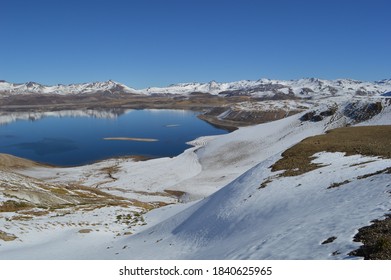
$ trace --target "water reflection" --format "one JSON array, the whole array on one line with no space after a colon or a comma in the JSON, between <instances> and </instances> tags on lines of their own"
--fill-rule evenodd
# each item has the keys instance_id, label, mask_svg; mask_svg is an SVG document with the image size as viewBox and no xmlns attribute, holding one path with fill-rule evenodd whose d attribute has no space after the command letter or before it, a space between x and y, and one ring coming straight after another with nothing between
<instances>
[{"instance_id":1,"label":"water reflection","mask_svg":"<svg viewBox=\"0 0 391 280\"><path fill-rule=\"evenodd\" d=\"M133 110L129 109L113 108L115 109L96 110L92 109L80 110L64 110L60 111L38 112L0 112L0 125L5 125L13 122L20 121L34 121L42 119L46 117L56 117L60 118L67 117L88 117L102 119L114 119Z\"/></svg>"}]
</instances>

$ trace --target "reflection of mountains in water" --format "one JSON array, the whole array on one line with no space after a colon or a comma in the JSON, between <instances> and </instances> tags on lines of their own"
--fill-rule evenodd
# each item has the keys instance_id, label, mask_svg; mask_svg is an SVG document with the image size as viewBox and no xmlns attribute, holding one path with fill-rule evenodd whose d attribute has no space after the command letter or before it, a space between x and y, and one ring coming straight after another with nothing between
<instances>
[{"instance_id":1,"label":"reflection of mountains in water","mask_svg":"<svg viewBox=\"0 0 391 280\"><path fill-rule=\"evenodd\" d=\"M4 125L21 120L28 120L33 121L45 118L46 117L87 117L103 119L115 119L121 115L131 111L130 109L113 108L115 109L97 110L90 109L86 110L64 110L60 111L40 112L0 112L0 125Z\"/></svg>"}]
</instances>

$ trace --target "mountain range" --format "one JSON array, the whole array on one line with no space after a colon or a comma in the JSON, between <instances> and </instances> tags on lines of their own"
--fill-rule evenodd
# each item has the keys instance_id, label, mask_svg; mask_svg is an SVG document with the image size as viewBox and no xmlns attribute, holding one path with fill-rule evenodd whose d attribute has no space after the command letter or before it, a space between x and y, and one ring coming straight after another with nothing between
<instances>
[{"instance_id":1,"label":"mountain range","mask_svg":"<svg viewBox=\"0 0 391 280\"><path fill-rule=\"evenodd\" d=\"M243 80L234 82L222 83L214 81L206 83L199 83L195 82L174 84L166 87L151 87L143 89L136 89L111 80L103 82L97 82L63 85L62 84L47 86L35 82L19 83L12 83L2 80L0 82L0 96L5 96L25 94L47 94L72 95L102 93L109 94L129 94L152 95L188 95L196 93L207 93L213 95L229 96L236 95L245 95L257 97L270 97L282 95L296 96L302 98L307 98L314 95L326 96L343 94L360 95L389 95L391 91L391 79L387 79L373 82L369 82L347 79L328 80L313 78L306 78L295 80L280 80L262 79L253 81L249 80Z\"/></svg>"}]
</instances>

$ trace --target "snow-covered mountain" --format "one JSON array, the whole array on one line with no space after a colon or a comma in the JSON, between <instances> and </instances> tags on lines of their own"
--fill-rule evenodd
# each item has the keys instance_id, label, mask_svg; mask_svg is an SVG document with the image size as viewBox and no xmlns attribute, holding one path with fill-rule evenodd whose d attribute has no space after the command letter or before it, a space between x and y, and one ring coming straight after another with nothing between
<instances>
[{"instance_id":1,"label":"snow-covered mountain","mask_svg":"<svg viewBox=\"0 0 391 280\"><path fill-rule=\"evenodd\" d=\"M326 80L314 78L304 78L306 79L292 80L287 81L281 80L261 79L256 81L244 80L234 82L222 83L214 81L207 83L182 83L171 85L167 87L151 87L144 89L135 89L120 83L111 81L64 85L47 86L32 82L21 84L15 84L4 81L0 81L0 94L4 95L21 94L58 94L63 95L70 94L107 93L131 93L135 94L160 95L188 95L194 93L208 93L214 95L221 95L225 96L236 95L248 95L256 97L268 97L289 95L304 98L316 96L333 96L345 94L358 95L378 95L387 93L391 91L391 79L372 82L367 82L348 79Z\"/></svg>"},{"instance_id":2,"label":"snow-covered mountain","mask_svg":"<svg viewBox=\"0 0 391 280\"><path fill-rule=\"evenodd\" d=\"M223 83L212 81L208 83L184 83L168 86L170 87L159 88L155 87L142 90L150 94L188 94L197 92L204 93L226 95L248 95L262 97L280 95L294 95L298 97L306 97L314 95L337 95L341 94L364 95L372 95L385 93L391 90L391 80L384 80L376 82L366 82L347 79L329 80L325 80L313 78L305 78L307 79L291 80L287 81L279 80L261 79L256 81L244 80L235 82Z\"/></svg>"},{"instance_id":3,"label":"snow-covered mountain","mask_svg":"<svg viewBox=\"0 0 391 280\"><path fill-rule=\"evenodd\" d=\"M7 81L0 81L0 94L4 95L25 94L57 94L61 95L74 94L104 93L110 93L114 94L121 93L136 93L136 90L120 83L111 80L104 82L97 82L76 84L64 85L60 84L52 86L48 86L44 85L34 82L29 82L20 84L5 82Z\"/></svg>"}]
</instances>

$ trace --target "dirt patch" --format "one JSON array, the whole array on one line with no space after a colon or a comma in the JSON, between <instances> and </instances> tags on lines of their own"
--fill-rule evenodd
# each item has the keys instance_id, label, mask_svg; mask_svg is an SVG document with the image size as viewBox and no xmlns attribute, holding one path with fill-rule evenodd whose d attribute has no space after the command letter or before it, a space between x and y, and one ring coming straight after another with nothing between
<instances>
[{"instance_id":1,"label":"dirt patch","mask_svg":"<svg viewBox=\"0 0 391 280\"><path fill-rule=\"evenodd\" d=\"M272 171L286 170L281 176L296 176L318 168L321 166L311 162L312 156L316 153L324 151L329 152L344 152L349 155L359 154L369 156L378 156L386 158L391 158L391 149L389 148L391 144L391 126L362 126L358 127L347 127L334 129L329 131L325 134L307 138L287 150L282 154L283 158L277 161L272 167Z\"/></svg>"}]
</instances>

